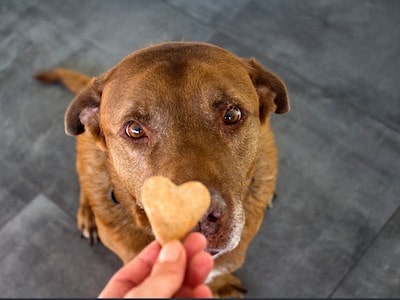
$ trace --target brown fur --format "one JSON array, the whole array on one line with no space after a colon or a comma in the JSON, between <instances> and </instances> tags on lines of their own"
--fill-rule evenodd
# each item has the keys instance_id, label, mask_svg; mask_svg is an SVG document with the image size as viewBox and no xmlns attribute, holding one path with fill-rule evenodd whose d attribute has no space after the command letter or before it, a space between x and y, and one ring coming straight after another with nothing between
<instances>
[{"instance_id":1,"label":"brown fur","mask_svg":"<svg viewBox=\"0 0 400 300\"><path fill-rule=\"evenodd\" d=\"M155 175L167 176L177 184L192 180L199 180L218 194L224 203L223 215L218 222L218 231L207 235L210 249L224 249L230 242L229 238L237 221L233 213L242 207L244 226L237 246L215 258L215 269L218 276L209 283L215 296L241 296L243 291L239 280L230 274L243 264L247 247L259 229L266 208L272 199L277 173L277 153L272 132L269 123L269 112L284 113L290 109L286 89L282 81L255 61L242 59L218 47L202 43L165 43L137 51L125 58L113 68L100 76L90 80L87 76L64 69L40 73L38 79L47 82L62 82L74 92L79 93L69 106L65 119L66 132L77 137L77 166L81 188L80 205L77 224L87 237L92 237L97 232L105 245L113 251L126 263L154 238L140 201L141 186L146 178ZM130 121L138 122L146 132L143 139L132 139L125 134L125 125ZM223 120L224 114L232 105L242 110L242 119L238 124L226 125ZM108 197L111 188L120 204L114 204Z\"/></svg>"}]
</instances>

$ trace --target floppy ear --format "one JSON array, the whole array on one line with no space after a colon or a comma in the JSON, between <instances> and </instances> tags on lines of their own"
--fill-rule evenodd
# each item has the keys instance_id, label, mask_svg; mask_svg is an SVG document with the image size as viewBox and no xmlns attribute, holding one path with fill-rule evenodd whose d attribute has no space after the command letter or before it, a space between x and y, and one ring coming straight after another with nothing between
<instances>
[{"instance_id":1,"label":"floppy ear","mask_svg":"<svg viewBox=\"0 0 400 300\"><path fill-rule=\"evenodd\" d=\"M282 114L288 112L290 108L288 96L286 88L283 82L277 76L270 72L266 69L254 59L248 60L243 60L244 64L248 71L250 77L256 90L259 97L260 105L260 120L263 122L266 118L268 113L273 112L278 114Z\"/></svg>"},{"instance_id":2,"label":"floppy ear","mask_svg":"<svg viewBox=\"0 0 400 300\"><path fill-rule=\"evenodd\" d=\"M65 130L68 135L76 136L86 131L90 132L98 145L103 149L105 145L104 137L101 131L99 113L102 91L102 82L98 79L92 79L84 90L76 96L67 109L65 116Z\"/></svg>"}]
</instances>

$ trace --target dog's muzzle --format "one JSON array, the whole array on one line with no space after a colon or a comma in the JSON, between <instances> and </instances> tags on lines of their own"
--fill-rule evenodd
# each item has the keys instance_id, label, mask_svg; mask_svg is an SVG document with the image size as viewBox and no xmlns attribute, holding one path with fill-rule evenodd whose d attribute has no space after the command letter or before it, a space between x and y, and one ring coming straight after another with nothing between
<instances>
[{"instance_id":1,"label":"dog's muzzle","mask_svg":"<svg viewBox=\"0 0 400 300\"><path fill-rule=\"evenodd\" d=\"M214 191L210 191L211 198L211 202L210 206L206 212L193 230L193 231L202 233L207 238L207 246L206 251L210 253L214 258L225 252L229 251L236 247L240 238L241 233L243 226L237 226L236 222L243 223L240 216L235 216L235 212L237 209L229 209L227 203L219 192ZM234 213L228 213L232 210Z\"/></svg>"}]
</instances>

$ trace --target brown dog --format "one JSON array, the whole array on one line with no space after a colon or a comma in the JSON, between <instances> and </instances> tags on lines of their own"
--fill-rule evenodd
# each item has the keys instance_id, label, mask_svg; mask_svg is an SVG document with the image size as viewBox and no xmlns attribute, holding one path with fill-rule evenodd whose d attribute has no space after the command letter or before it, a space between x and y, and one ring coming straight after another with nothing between
<instances>
[{"instance_id":1,"label":"brown dog","mask_svg":"<svg viewBox=\"0 0 400 300\"><path fill-rule=\"evenodd\" d=\"M69 107L65 116L65 126L67 134L77 136L77 167L81 186L80 205L78 213L78 226L85 236L92 239L98 233L103 243L120 257L125 264L130 260L154 238L149 223L142 207L140 197L142 184L146 178L156 175L168 176L176 185L191 180L199 180L208 187L212 196L212 205L194 230L202 232L207 238L209 252L215 257L215 268L207 280L215 296L241 296L243 291L239 280L230 274L242 265L248 245L258 230L266 207L272 200L277 173L277 153L272 132L269 123L269 112L284 113L290 109L286 89L281 80L253 60L241 59L221 48L206 43L177 43L173 42L148 47L132 53L110 70L96 78L90 79L84 75L63 69L58 69L38 74L37 79L46 82L61 82L78 94Z\"/></svg>"}]
</instances>

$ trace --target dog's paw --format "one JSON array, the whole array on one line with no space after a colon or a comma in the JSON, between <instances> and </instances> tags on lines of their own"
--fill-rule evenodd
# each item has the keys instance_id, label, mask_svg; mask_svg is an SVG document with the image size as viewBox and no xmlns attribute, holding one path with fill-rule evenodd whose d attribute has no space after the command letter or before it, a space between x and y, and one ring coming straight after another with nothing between
<instances>
[{"instance_id":1,"label":"dog's paw","mask_svg":"<svg viewBox=\"0 0 400 300\"><path fill-rule=\"evenodd\" d=\"M89 240L91 246L95 243L99 243L100 239L98 235L97 228L95 220L95 217L90 206L88 205L81 205L79 208L77 216L78 228L79 229L81 233L81 237Z\"/></svg>"},{"instance_id":2,"label":"dog's paw","mask_svg":"<svg viewBox=\"0 0 400 300\"><path fill-rule=\"evenodd\" d=\"M214 297L225 298L244 298L245 294L247 291L243 286L240 280L235 275L231 274L224 274L214 279L209 285Z\"/></svg>"}]
</instances>

